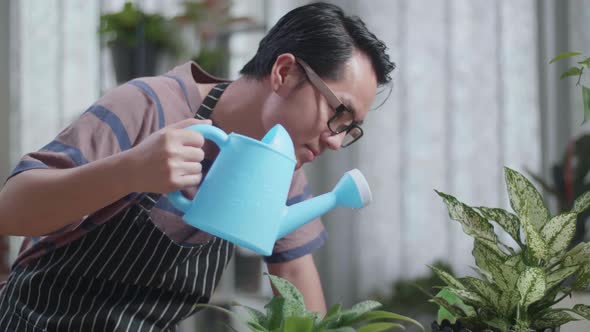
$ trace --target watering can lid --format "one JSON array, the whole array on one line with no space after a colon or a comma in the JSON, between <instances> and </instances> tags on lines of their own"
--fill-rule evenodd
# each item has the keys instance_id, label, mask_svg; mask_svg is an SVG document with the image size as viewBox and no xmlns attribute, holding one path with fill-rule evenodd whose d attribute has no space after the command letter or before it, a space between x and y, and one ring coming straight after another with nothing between
<instances>
[{"instance_id":1,"label":"watering can lid","mask_svg":"<svg viewBox=\"0 0 590 332\"><path fill-rule=\"evenodd\" d=\"M289 157L294 159L294 150L293 143L290 136L286 130L282 125L278 124L271 128L265 135L262 140L262 142L267 144L268 146Z\"/></svg>"}]
</instances>

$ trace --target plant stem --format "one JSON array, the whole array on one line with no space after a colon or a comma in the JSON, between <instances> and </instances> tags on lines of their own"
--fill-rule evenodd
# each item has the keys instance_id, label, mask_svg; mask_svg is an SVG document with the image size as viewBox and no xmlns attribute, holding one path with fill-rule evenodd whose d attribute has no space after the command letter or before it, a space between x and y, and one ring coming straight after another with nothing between
<instances>
[{"instance_id":1,"label":"plant stem","mask_svg":"<svg viewBox=\"0 0 590 332\"><path fill-rule=\"evenodd\" d=\"M584 69L584 68L582 65L581 69L576 86L580 86L580 83L581 79Z\"/></svg>"}]
</instances>

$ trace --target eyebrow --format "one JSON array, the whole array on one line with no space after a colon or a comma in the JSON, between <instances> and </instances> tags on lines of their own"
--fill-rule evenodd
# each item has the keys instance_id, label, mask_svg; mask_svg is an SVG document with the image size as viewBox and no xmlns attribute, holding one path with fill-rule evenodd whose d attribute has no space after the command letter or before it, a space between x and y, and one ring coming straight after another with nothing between
<instances>
[{"instance_id":1,"label":"eyebrow","mask_svg":"<svg viewBox=\"0 0 590 332\"><path fill-rule=\"evenodd\" d=\"M364 122L364 120L360 120L356 119L356 117L358 114L357 110L356 109L352 104L350 99L347 97L339 98L339 99L343 104L343 105L351 111L355 117L354 122L354 123L358 125L362 125Z\"/></svg>"}]
</instances>

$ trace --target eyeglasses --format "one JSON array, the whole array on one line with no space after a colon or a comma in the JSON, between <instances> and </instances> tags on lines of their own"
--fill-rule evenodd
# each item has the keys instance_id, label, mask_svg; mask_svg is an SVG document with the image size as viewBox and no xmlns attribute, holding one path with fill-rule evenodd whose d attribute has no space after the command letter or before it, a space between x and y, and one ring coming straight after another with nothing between
<instances>
[{"instance_id":1,"label":"eyeglasses","mask_svg":"<svg viewBox=\"0 0 590 332\"><path fill-rule=\"evenodd\" d=\"M326 99L331 108L336 112L328 121L328 127L333 135L337 135L346 132L345 137L341 145L342 148L349 146L355 142L363 136L363 130L354 119L354 112L344 105L326 84L305 61L298 58L295 60L304 70L308 79L311 83Z\"/></svg>"}]
</instances>

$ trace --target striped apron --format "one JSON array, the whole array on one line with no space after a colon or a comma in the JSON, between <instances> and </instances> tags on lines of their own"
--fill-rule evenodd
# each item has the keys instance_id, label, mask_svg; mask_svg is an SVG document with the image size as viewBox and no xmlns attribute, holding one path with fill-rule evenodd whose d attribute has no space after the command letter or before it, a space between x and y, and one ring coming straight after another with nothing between
<instances>
[{"instance_id":1,"label":"striped apron","mask_svg":"<svg viewBox=\"0 0 590 332\"><path fill-rule=\"evenodd\" d=\"M0 291L0 331L81 331L85 332L104 331L175 331L179 322L196 312L195 304L208 302L234 250L234 245L214 236L207 243L190 246L179 245L165 235L151 220L150 212L161 195L152 193L138 195L133 203L110 220L74 241L22 266L15 266L5 285ZM197 113L197 117L207 117L227 84L217 86L210 94L213 98L206 98L211 107L201 107Z\"/></svg>"}]
</instances>

